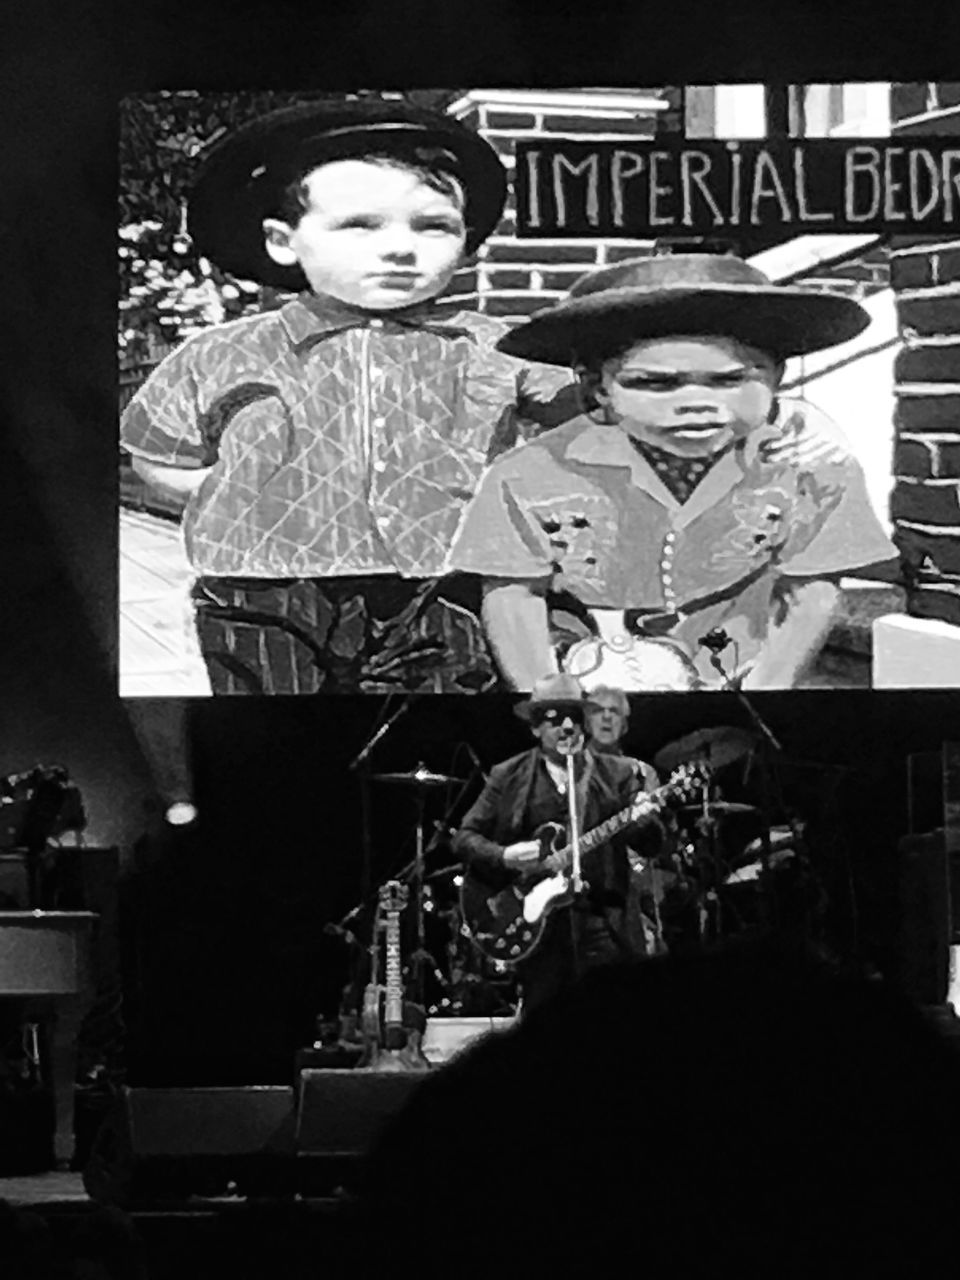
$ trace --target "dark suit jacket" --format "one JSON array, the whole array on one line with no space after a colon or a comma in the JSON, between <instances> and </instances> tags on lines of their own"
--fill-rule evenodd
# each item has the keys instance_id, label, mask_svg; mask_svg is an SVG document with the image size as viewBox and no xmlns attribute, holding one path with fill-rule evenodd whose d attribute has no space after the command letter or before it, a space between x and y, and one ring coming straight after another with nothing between
<instances>
[{"instance_id":1,"label":"dark suit jacket","mask_svg":"<svg viewBox=\"0 0 960 1280\"><path fill-rule=\"evenodd\" d=\"M542 755L539 748L534 748L493 766L482 793L465 816L453 844L454 851L471 871L498 888L512 877L502 862L503 848L515 842L530 838L539 823L535 814L530 822L527 812ZM640 787L631 765L622 758L604 755L594 757L594 768L588 787L581 828L585 832L628 805ZM629 878L626 844L636 842L626 833L612 839L584 857L583 872L592 890L625 897Z\"/></svg>"}]
</instances>

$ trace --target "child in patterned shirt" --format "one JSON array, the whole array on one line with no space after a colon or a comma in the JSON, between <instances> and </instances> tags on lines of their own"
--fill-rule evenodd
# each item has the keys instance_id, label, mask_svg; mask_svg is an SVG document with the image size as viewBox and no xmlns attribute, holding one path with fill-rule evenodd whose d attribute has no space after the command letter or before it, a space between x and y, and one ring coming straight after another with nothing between
<instances>
[{"instance_id":1,"label":"child in patterned shirt","mask_svg":"<svg viewBox=\"0 0 960 1280\"><path fill-rule=\"evenodd\" d=\"M503 165L489 144L450 116L394 102L344 101L289 107L256 120L213 146L200 170L188 203L189 227L198 250L229 273L298 294L278 309L213 327L187 340L152 373L125 411L120 438L137 472L151 487L184 503L183 536L195 579L193 595L200 644L214 693L471 692L493 687L498 679L479 622L479 583L463 574L440 583L444 557L461 514L491 456L521 435L555 425L578 410L571 373L519 361L495 349L506 323L436 301L461 263L495 229L507 192Z\"/></svg>"}]
</instances>

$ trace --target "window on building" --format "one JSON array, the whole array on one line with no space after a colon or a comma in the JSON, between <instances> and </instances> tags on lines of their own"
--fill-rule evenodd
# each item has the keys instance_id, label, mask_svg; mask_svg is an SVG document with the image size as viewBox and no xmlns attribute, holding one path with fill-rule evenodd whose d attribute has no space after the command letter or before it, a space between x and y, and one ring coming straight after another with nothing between
<instances>
[{"instance_id":1,"label":"window on building","mask_svg":"<svg viewBox=\"0 0 960 1280\"><path fill-rule=\"evenodd\" d=\"M885 137L890 135L890 83L851 83L847 84L813 84L802 86L803 135L807 137Z\"/></svg>"},{"instance_id":2,"label":"window on building","mask_svg":"<svg viewBox=\"0 0 960 1280\"><path fill-rule=\"evenodd\" d=\"M890 134L890 85L886 83L853 83L849 84L813 84L784 89L784 119L789 118L790 131L798 136L815 137L871 136L884 137ZM686 133L689 138L764 138L768 133L770 104L766 86L758 84L688 86L685 91L685 111Z\"/></svg>"}]
</instances>

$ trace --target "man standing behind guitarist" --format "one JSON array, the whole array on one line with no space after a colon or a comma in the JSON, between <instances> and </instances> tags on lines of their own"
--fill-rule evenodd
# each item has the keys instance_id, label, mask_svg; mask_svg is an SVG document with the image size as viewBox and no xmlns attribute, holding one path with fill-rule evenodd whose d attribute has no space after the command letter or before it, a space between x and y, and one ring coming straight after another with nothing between
<instances>
[{"instance_id":1,"label":"man standing behind guitarist","mask_svg":"<svg viewBox=\"0 0 960 1280\"><path fill-rule=\"evenodd\" d=\"M528 722L538 745L493 767L483 791L465 817L452 845L470 873L496 892L540 859L540 844L535 834L545 822L568 826L567 748L573 747L580 830L585 833L628 805L642 788L632 763L615 755L584 750L584 726L590 703L575 677L552 674L537 681L530 698L517 707L517 714ZM582 870L587 892L571 907L559 907L549 915L542 937L530 956L517 965L525 1014L577 978L585 969L635 956L624 930L624 919L630 876L627 846L659 842L659 828L652 822L626 829L584 856Z\"/></svg>"}]
</instances>

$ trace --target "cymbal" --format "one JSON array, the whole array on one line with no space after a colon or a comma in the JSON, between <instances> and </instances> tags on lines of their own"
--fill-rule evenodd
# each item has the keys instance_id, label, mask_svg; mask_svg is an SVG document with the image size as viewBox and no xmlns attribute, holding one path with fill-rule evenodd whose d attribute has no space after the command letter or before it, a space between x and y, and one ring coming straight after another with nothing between
<instances>
[{"instance_id":1,"label":"cymbal","mask_svg":"<svg viewBox=\"0 0 960 1280\"><path fill-rule=\"evenodd\" d=\"M681 764L691 761L703 762L715 768L720 768L737 760L748 754L757 742L756 735L748 731L730 726L720 726L695 731L661 749L654 758L654 763L659 770L669 772Z\"/></svg>"},{"instance_id":2,"label":"cymbal","mask_svg":"<svg viewBox=\"0 0 960 1280\"><path fill-rule=\"evenodd\" d=\"M437 787L455 783L463 783L464 779L430 772L424 765L419 765L415 771L378 774L372 775L372 780L421 787Z\"/></svg>"},{"instance_id":3,"label":"cymbal","mask_svg":"<svg viewBox=\"0 0 960 1280\"><path fill-rule=\"evenodd\" d=\"M717 801L709 801L706 806L706 813L711 814L729 815L738 814L757 813L758 809L752 805L737 802ZM680 813L701 814L705 811L703 805L692 804L680 807Z\"/></svg>"}]
</instances>

